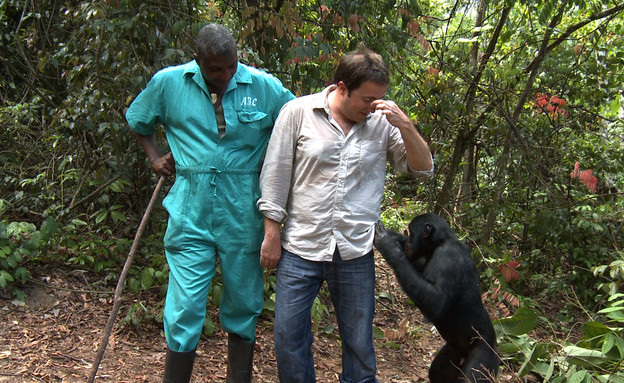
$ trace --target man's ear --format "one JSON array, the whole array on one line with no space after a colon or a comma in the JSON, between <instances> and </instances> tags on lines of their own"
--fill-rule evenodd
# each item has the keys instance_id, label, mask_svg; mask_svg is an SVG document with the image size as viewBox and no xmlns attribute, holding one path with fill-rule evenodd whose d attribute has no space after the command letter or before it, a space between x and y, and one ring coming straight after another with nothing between
<instances>
[{"instance_id":1,"label":"man's ear","mask_svg":"<svg viewBox=\"0 0 624 383\"><path fill-rule=\"evenodd\" d=\"M196 52L195 54L194 52L193 57L194 59L199 66L200 64L199 57Z\"/></svg>"},{"instance_id":2,"label":"man's ear","mask_svg":"<svg viewBox=\"0 0 624 383\"><path fill-rule=\"evenodd\" d=\"M337 85L337 90L343 95L344 95L348 94L348 90L346 85L343 81L339 81L336 85Z\"/></svg>"}]
</instances>

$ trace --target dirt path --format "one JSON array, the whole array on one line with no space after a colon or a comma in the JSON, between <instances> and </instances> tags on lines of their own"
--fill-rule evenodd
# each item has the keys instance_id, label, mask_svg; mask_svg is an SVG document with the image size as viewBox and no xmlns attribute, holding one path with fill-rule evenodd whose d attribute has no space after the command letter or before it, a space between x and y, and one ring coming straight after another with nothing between
<instances>
[{"instance_id":1,"label":"dirt path","mask_svg":"<svg viewBox=\"0 0 624 383\"><path fill-rule=\"evenodd\" d=\"M0 298L0 382L87 382L102 332L112 307L112 285L105 293L94 290L87 274L64 268L41 267L33 273L33 281L27 286L25 303ZM441 343L439 336L430 331L431 325L424 323L419 311L406 303L406 297L399 289L388 267L377 259L378 294L375 325L385 335L375 338L379 381L399 383L426 382L427 367ZM160 324L152 319L144 320L138 331L131 325L122 326L119 322L127 315L129 304L139 299L126 291L118 320L99 368L97 382L160 382L166 347ZM218 330L212 338L203 336L199 343L193 382L224 382L226 366L226 334ZM315 336L314 349L318 382L337 382L341 366L337 330L327 333L321 331ZM256 382L269 383L278 382L272 340L272 320L260 318L253 377ZM139 298L143 302L155 305L158 301L156 294L145 293ZM332 313L319 328L334 326ZM209 312L213 319L217 317L214 310Z\"/></svg>"}]
</instances>

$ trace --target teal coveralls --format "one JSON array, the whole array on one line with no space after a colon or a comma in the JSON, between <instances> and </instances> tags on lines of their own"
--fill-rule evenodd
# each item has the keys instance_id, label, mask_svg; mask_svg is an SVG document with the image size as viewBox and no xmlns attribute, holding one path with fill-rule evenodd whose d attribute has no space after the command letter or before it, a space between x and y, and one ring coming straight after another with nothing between
<instances>
[{"instance_id":1,"label":"teal coveralls","mask_svg":"<svg viewBox=\"0 0 624 383\"><path fill-rule=\"evenodd\" d=\"M220 139L210 95L198 65L194 62L164 69L155 74L146 87L132 103L126 114L127 121L134 131L143 135L152 135L158 123L164 125L167 139L176 164L176 180L162 204L170 214L164 241L166 257L170 267L169 281L163 319L166 339L170 349L179 353L195 349L201 334L206 312L206 302L210 283L215 273L216 259L220 258L223 281L223 294L219 312L222 328L250 342L255 340L256 321L263 307L263 270L259 262L259 251L263 237L263 219L256 206L259 195L258 177L262 158L276 118L282 106L294 97L276 78L240 63L223 97L222 104L226 125L225 135Z\"/></svg>"}]
</instances>

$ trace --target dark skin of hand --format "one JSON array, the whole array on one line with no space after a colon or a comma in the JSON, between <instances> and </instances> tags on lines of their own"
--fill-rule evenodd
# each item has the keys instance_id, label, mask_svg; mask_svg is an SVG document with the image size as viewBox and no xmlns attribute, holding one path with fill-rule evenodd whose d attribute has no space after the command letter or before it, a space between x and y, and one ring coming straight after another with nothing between
<instances>
[{"instance_id":1,"label":"dark skin of hand","mask_svg":"<svg viewBox=\"0 0 624 383\"><path fill-rule=\"evenodd\" d=\"M163 155L159 149L154 135L144 136L136 133L137 138L147 155L151 163L153 169L158 175L169 176L175 174L175 162L171 152Z\"/></svg>"}]
</instances>

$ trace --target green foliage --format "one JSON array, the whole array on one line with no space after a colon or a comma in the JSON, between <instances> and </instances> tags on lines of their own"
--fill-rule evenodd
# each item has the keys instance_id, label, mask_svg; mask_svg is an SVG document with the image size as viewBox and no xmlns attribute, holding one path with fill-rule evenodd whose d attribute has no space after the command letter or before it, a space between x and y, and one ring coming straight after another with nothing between
<instances>
[{"instance_id":1,"label":"green foliage","mask_svg":"<svg viewBox=\"0 0 624 383\"><path fill-rule=\"evenodd\" d=\"M326 321L330 314L327 306L321 298L321 297L317 296L314 300L311 311L312 323L312 330L314 333L318 333L322 331L323 333L328 334L332 333L335 329L333 325L327 325L321 328L321 325ZM328 291L323 289L322 289L320 293L321 295L328 295Z\"/></svg>"},{"instance_id":2,"label":"green foliage","mask_svg":"<svg viewBox=\"0 0 624 383\"><path fill-rule=\"evenodd\" d=\"M36 226L27 222L9 222L5 220L0 221L0 288L5 289L10 288L13 294L19 299L23 299L24 295L19 287L24 285L30 279L30 275L27 269L27 264L29 260L33 260L40 256L45 255L48 249L49 243L58 231L58 224L52 217L48 217L48 219L42 223L41 227L38 231Z\"/></svg>"},{"instance_id":3,"label":"green foliage","mask_svg":"<svg viewBox=\"0 0 624 383\"><path fill-rule=\"evenodd\" d=\"M120 324L123 326L132 325L136 329L140 328L141 324L143 320L150 317L150 313L148 309L144 305L142 302L137 302L130 306L127 313L125 317L120 320Z\"/></svg>"},{"instance_id":4,"label":"green foliage","mask_svg":"<svg viewBox=\"0 0 624 383\"><path fill-rule=\"evenodd\" d=\"M595 298L597 284L603 284L603 280L597 280L592 270L597 266L610 264L622 258L616 243L621 243L624 239L622 232L624 205L621 200L613 196L605 189L606 193L601 195L591 193L581 182L563 178L570 172L560 168L559 183L552 185L559 193L533 193L536 213L525 215L523 231L523 249L528 250L526 263L535 274L558 275L567 283L578 287L580 296L586 304L591 304ZM624 183L620 175L622 163L614 163L614 167L601 167L599 171L593 170L601 179L608 180L614 190L624 190ZM613 153L615 157L623 158L624 152L615 152L609 141L604 141L602 148ZM594 150L601 148L597 144ZM571 164L568 169L573 170Z\"/></svg>"},{"instance_id":5,"label":"green foliage","mask_svg":"<svg viewBox=\"0 0 624 383\"><path fill-rule=\"evenodd\" d=\"M241 46L241 60L273 72L297 95L317 91L329 83L338 57L362 43L381 53L389 65L392 78L387 97L398 103L430 143L437 171L432 179L424 182L390 174L384 197L382 219L390 229L403 230L414 214L435 209L448 214L477 248L483 260L484 286L500 277L497 270L486 266L519 261L520 280L503 286L515 292L534 291L543 298L573 288L586 307L600 306L622 288L622 244L624 240L624 147L623 98L624 88L624 50L622 9L609 13L619 1L578 0L563 7L556 1L487 1L481 25L477 25L476 3L402 0L289 2L261 0L248 3L185 1L163 4L130 0L58 3L47 0L11 0L0 2L0 192L3 213L0 243L0 284L15 290L28 278L28 260L39 257L56 257L63 262L100 273L115 273L125 256L155 181L143 153L124 122L124 110L157 70L192 59L194 36L200 25L211 20L223 23L233 30ZM161 244L167 215L158 207L127 283L132 293L158 288L163 295L168 271ZM591 191L577 178L569 178L577 160L597 178L597 191ZM274 276L268 272L264 291L266 312L273 309ZM142 318L159 318L137 303L126 323L138 324ZM218 305L221 296L218 272L212 285L210 305ZM536 346L533 355L522 354L525 360L538 360L551 346ZM321 298L313 310L320 321L328 314ZM53 218L57 224L37 230L32 224ZM570 371L576 380L589 379L586 370ZM549 105L539 105L538 93L548 95ZM554 110L554 96L566 102ZM209 318L204 331L215 331Z\"/></svg>"},{"instance_id":6,"label":"green foliage","mask_svg":"<svg viewBox=\"0 0 624 383\"><path fill-rule=\"evenodd\" d=\"M624 291L624 256L620 252L620 258L613 261L607 265L594 266L592 269L594 276L606 278L607 282L597 284L599 291L600 291L611 296L615 294L619 291Z\"/></svg>"},{"instance_id":7,"label":"green foliage","mask_svg":"<svg viewBox=\"0 0 624 383\"><path fill-rule=\"evenodd\" d=\"M274 293L276 289L276 272L272 271L266 270L264 274L264 304L263 309L267 312L274 312L275 308L275 295Z\"/></svg>"},{"instance_id":8,"label":"green foliage","mask_svg":"<svg viewBox=\"0 0 624 383\"><path fill-rule=\"evenodd\" d=\"M386 206L381 215L381 219L387 229L397 231L406 230L409 223L413 217L422 213L423 213L421 204L411 199L404 199L397 202L393 202L387 206ZM398 205L398 203L402 203L402 205Z\"/></svg>"},{"instance_id":9,"label":"green foliage","mask_svg":"<svg viewBox=\"0 0 624 383\"><path fill-rule=\"evenodd\" d=\"M55 217L61 229L51 248L50 256L77 267L115 274L128 252L129 246L154 184L145 156L135 143L134 135L126 128L123 114L126 107L155 71L167 65L192 59L193 36L204 11L198 12L201 2L183 1L172 7L133 1L75 2L59 4L45 0L29 1L14 0L3 2L0 8L0 24L4 32L0 37L0 78L3 85L0 89L0 174L4 216L11 222L35 222L44 217ZM152 215L150 233L160 237L143 241L143 258L136 262L127 282L130 291L136 293L166 283L167 266L162 252L162 238L166 217L162 208L157 207ZM21 263L16 270L10 267L3 274L5 280L26 275L27 263ZM13 264L15 259L12 251L7 265ZM12 246L23 248L14 238ZM142 311L138 306L134 311L138 316Z\"/></svg>"},{"instance_id":10,"label":"green foliage","mask_svg":"<svg viewBox=\"0 0 624 383\"><path fill-rule=\"evenodd\" d=\"M538 341L528 335L538 325L538 316L529 308L520 308L513 316L495 321L495 327L498 338L498 349L505 363L516 363L521 365L518 371L518 376L523 377L531 373L541 376L547 382L581 382L585 381L614 382L624 381L624 375L621 366L624 359L624 294L618 293L611 296L607 307L597 313L606 316L607 322L589 321L583 325L583 335L576 345L568 342L559 343Z\"/></svg>"},{"instance_id":11,"label":"green foliage","mask_svg":"<svg viewBox=\"0 0 624 383\"><path fill-rule=\"evenodd\" d=\"M216 325L210 316L211 315L206 315L203 326L202 331L203 335L210 337L211 337L215 334L216 330Z\"/></svg>"},{"instance_id":12,"label":"green foliage","mask_svg":"<svg viewBox=\"0 0 624 383\"><path fill-rule=\"evenodd\" d=\"M382 201L382 205L381 218L386 228L396 231L401 231L406 230L409 223L414 216L421 214L427 211L425 202L411 196L416 195L420 196L426 192L424 185L420 182L416 182L412 177L398 174L388 165L386 176L386 186Z\"/></svg>"},{"instance_id":13,"label":"green foliage","mask_svg":"<svg viewBox=\"0 0 624 383\"><path fill-rule=\"evenodd\" d=\"M167 280L167 274L161 270L156 270L152 267L145 267L140 270L138 277L133 277L128 279L128 286L131 292L138 294L143 290L147 290L156 285L157 284L160 286L166 284Z\"/></svg>"},{"instance_id":14,"label":"green foliage","mask_svg":"<svg viewBox=\"0 0 624 383\"><path fill-rule=\"evenodd\" d=\"M3 64L0 74L4 85L0 94L3 105L0 109L0 138L2 142L0 176L3 181L0 191L8 203L7 214L29 220L31 216L55 216L64 228L65 243L60 244L72 251L82 251L70 261L83 265L94 265L98 272L103 267L97 257L111 255L99 249L110 247L111 236L130 237L135 226L131 217L141 214L150 192L151 179L144 154L138 151L133 134L125 127L123 113L128 104L158 68L192 58L192 37L199 15L195 13L196 2L180 2L179 8L163 7L133 1L54 4L45 0L30 2L15 0L1 3L0 23L4 32L0 38ZM75 246L85 241L95 244L85 251ZM83 254L92 248L96 254ZM22 74L32 79L32 85Z\"/></svg>"}]
</instances>

